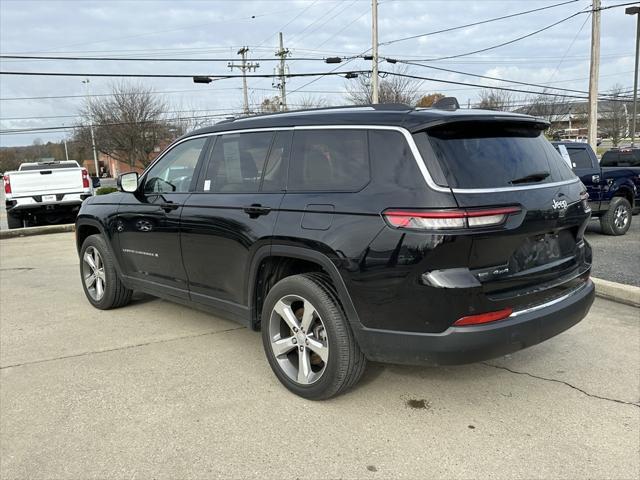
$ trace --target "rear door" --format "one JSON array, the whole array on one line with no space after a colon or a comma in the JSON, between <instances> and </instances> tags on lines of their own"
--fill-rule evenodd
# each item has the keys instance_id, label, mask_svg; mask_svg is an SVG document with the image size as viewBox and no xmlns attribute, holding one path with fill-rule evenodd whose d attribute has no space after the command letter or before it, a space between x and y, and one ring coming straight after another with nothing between
<instances>
[{"instance_id":1,"label":"rear door","mask_svg":"<svg viewBox=\"0 0 640 480\"><path fill-rule=\"evenodd\" d=\"M145 289L180 298L188 298L187 280L180 250L180 219L185 201L191 194L195 181L198 163L208 138L201 137L184 141L176 145L166 152L154 166L149 169L141 180L141 184L137 193L128 193L121 203L117 213L116 228L122 267L125 274L144 284Z\"/></svg>"},{"instance_id":2,"label":"rear door","mask_svg":"<svg viewBox=\"0 0 640 480\"><path fill-rule=\"evenodd\" d=\"M565 144L569 156L571 161L571 166L575 173L581 180L587 189L589 196L589 200L591 207L594 211L599 211L602 198L602 188L603 180L601 177L601 171L597 159L591 150L590 146L582 144Z\"/></svg>"},{"instance_id":3,"label":"rear door","mask_svg":"<svg viewBox=\"0 0 640 480\"><path fill-rule=\"evenodd\" d=\"M203 168L195 192L185 203L182 215L182 252L192 300L224 310L242 320L246 317L248 301L247 273L253 254L261 247L270 243L284 191L291 140L291 130L221 134L217 135L205 168Z\"/></svg>"},{"instance_id":4,"label":"rear door","mask_svg":"<svg viewBox=\"0 0 640 480\"><path fill-rule=\"evenodd\" d=\"M522 210L501 226L468 230L473 240L468 262L469 268L482 284L484 291L491 300L509 299L509 306L523 306L568 288L588 269L583 233L590 215L582 197L583 187L561 156L545 138L542 132L543 125L509 122L461 122L439 126L419 135L427 135L431 151L425 153L435 158L440 166L459 206L466 209L486 207L517 206Z\"/></svg>"}]
</instances>

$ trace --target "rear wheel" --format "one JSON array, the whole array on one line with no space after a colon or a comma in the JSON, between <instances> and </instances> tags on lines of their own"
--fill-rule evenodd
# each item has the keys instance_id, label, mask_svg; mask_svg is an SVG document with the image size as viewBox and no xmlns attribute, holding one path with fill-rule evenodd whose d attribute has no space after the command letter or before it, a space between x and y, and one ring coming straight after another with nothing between
<instances>
[{"instance_id":1,"label":"rear wheel","mask_svg":"<svg viewBox=\"0 0 640 480\"><path fill-rule=\"evenodd\" d=\"M632 209L628 200L623 197L614 197L611 202L609 208L605 214L600 218L600 222L603 233L610 235L624 235L630 227L632 215Z\"/></svg>"},{"instance_id":2,"label":"rear wheel","mask_svg":"<svg viewBox=\"0 0 640 480\"><path fill-rule=\"evenodd\" d=\"M326 277L316 274L303 274L285 278L276 284L267 294L262 313L262 336L264 349L272 370L283 385L297 395L314 400L326 399L343 392L358 381L364 371L366 360L357 344L341 306Z\"/></svg>"},{"instance_id":3,"label":"rear wheel","mask_svg":"<svg viewBox=\"0 0 640 480\"><path fill-rule=\"evenodd\" d=\"M130 302L132 291L125 286L119 277L114 265L114 261L103 237L97 234L87 237L82 246L80 256L80 269L83 288L88 300L94 307L104 310L124 306Z\"/></svg>"}]
</instances>

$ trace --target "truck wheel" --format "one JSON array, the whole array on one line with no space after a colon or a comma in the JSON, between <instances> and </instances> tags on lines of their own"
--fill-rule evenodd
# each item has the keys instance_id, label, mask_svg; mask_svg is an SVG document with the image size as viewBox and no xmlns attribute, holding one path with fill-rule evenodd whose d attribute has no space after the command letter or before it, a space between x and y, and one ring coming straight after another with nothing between
<instances>
[{"instance_id":1,"label":"truck wheel","mask_svg":"<svg viewBox=\"0 0 640 480\"><path fill-rule=\"evenodd\" d=\"M623 197L614 197L611 202L608 210L600 219L601 228L604 234L609 235L624 235L630 227L632 216L632 209L628 200Z\"/></svg>"},{"instance_id":2,"label":"truck wheel","mask_svg":"<svg viewBox=\"0 0 640 480\"><path fill-rule=\"evenodd\" d=\"M327 399L344 391L356 383L364 372L366 360L355 339L339 301L329 283L328 278L318 274L303 274L287 277L280 281L267 293L262 312L262 336L264 349L271 368L281 383L292 392L302 397L313 400Z\"/></svg>"},{"instance_id":3,"label":"truck wheel","mask_svg":"<svg viewBox=\"0 0 640 480\"><path fill-rule=\"evenodd\" d=\"M88 300L94 307L104 310L121 307L129 303L133 292L123 284L117 273L112 256L102 236L97 234L87 237L82 246L80 256L80 271L84 291Z\"/></svg>"},{"instance_id":4,"label":"truck wheel","mask_svg":"<svg viewBox=\"0 0 640 480\"><path fill-rule=\"evenodd\" d=\"M7 214L7 221L8 229L12 229L21 228L23 227L23 222L22 218L18 217L15 216L11 214Z\"/></svg>"}]
</instances>

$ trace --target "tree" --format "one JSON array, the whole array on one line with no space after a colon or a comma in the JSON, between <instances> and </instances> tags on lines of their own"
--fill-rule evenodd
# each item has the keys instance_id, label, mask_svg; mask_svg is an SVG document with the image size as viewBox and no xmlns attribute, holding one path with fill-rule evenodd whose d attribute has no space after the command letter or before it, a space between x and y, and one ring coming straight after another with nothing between
<instances>
[{"instance_id":1,"label":"tree","mask_svg":"<svg viewBox=\"0 0 640 480\"><path fill-rule=\"evenodd\" d=\"M530 99L525 103L529 104L521 110L527 114L541 118L549 122L551 125L549 132L551 134L558 129L559 122L569 121L569 117L573 121L572 127L576 128L581 123L582 117L581 105L575 105L567 101L563 96L540 94Z\"/></svg>"},{"instance_id":2,"label":"tree","mask_svg":"<svg viewBox=\"0 0 640 480\"><path fill-rule=\"evenodd\" d=\"M386 77L381 78L379 82L379 103L396 103L410 105L415 105L418 98L417 84L414 79L391 74ZM372 88L370 75L366 75L360 74L356 80L348 80L353 83L347 84L347 91L346 96L348 101L357 105L367 105L372 103ZM406 73L406 69L398 69L395 73L402 74Z\"/></svg>"},{"instance_id":3,"label":"tree","mask_svg":"<svg viewBox=\"0 0 640 480\"><path fill-rule=\"evenodd\" d=\"M139 165L146 166L150 161L149 155L161 140L172 138L174 129L164 118L168 109L167 104L150 89L140 84L123 83L112 84L112 95L99 100L88 101L82 112L87 121L93 124L97 150L134 167ZM85 126L78 126L75 137L87 146L91 144L89 128Z\"/></svg>"},{"instance_id":4,"label":"tree","mask_svg":"<svg viewBox=\"0 0 640 480\"><path fill-rule=\"evenodd\" d=\"M329 103L327 99L322 97L315 97L311 95L306 95L297 100L295 106L292 110L304 109L321 108L329 106Z\"/></svg>"},{"instance_id":5,"label":"tree","mask_svg":"<svg viewBox=\"0 0 640 480\"><path fill-rule=\"evenodd\" d=\"M508 91L493 89L483 89L480 93L480 101L478 105L479 108L488 110L509 111L513 102L514 98L513 94Z\"/></svg>"},{"instance_id":6,"label":"tree","mask_svg":"<svg viewBox=\"0 0 640 480\"><path fill-rule=\"evenodd\" d=\"M617 84L610 90L609 95L612 100L603 101L599 102L602 113L602 120L600 121L599 130L606 136L611 138L613 146L617 147L622 139L629 130L628 117L628 108L622 100L624 89L621 85Z\"/></svg>"},{"instance_id":7,"label":"tree","mask_svg":"<svg viewBox=\"0 0 640 480\"><path fill-rule=\"evenodd\" d=\"M425 95L420 98L416 104L417 107L431 107L433 104L442 99L446 96L444 94L436 92L437 93L432 93Z\"/></svg>"}]
</instances>

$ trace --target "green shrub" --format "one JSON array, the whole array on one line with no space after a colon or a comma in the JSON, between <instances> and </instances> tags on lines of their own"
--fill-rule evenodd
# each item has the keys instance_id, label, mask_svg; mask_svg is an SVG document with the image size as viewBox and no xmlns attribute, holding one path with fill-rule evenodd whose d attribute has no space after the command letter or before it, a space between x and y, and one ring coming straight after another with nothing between
<instances>
[{"instance_id":1,"label":"green shrub","mask_svg":"<svg viewBox=\"0 0 640 480\"><path fill-rule=\"evenodd\" d=\"M96 188L95 194L98 195L104 195L118 191L119 190L115 187L101 187L97 189Z\"/></svg>"}]
</instances>

